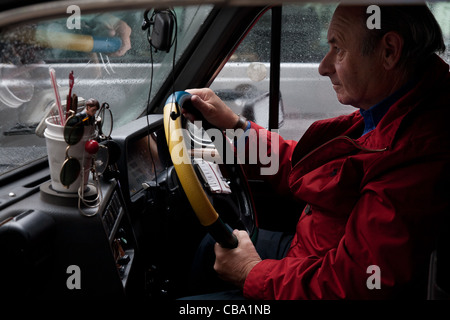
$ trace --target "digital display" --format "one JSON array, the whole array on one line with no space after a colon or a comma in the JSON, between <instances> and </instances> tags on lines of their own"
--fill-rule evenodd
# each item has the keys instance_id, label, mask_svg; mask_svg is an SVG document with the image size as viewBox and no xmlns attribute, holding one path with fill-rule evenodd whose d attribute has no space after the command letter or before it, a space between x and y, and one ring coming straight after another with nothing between
<instances>
[{"instance_id":1,"label":"digital display","mask_svg":"<svg viewBox=\"0 0 450 320\"><path fill-rule=\"evenodd\" d=\"M158 144L165 143L164 134L162 130L151 132L151 133L139 139L130 142L127 149L127 155L128 179L130 195L131 196L143 189L142 183L153 181L157 175L165 168L164 157L161 157L159 150Z\"/></svg>"}]
</instances>

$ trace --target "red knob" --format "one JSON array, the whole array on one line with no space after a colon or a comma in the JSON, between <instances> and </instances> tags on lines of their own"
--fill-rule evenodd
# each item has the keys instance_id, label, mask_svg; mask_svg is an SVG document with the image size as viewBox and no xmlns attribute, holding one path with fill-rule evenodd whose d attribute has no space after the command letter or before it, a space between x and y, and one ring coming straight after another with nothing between
<instances>
[{"instance_id":1,"label":"red knob","mask_svg":"<svg viewBox=\"0 0 450 320\"><path fill-rule=\"evenodd\" d=\"M99 149L99 145L97 141L95 140L88 140L85 144L85 151L89 153L89 154L93 154L97 153Z\"/></svg>"}]
</instances>

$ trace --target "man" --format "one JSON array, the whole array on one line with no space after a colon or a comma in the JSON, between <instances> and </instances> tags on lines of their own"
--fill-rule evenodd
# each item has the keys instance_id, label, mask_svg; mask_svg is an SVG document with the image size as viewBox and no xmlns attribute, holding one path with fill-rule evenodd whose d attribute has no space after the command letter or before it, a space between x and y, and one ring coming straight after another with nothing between
<instances>
[{"instance_id":1,"label":"man","mask_svg":"<svg viewBox=\"0 0 450 320\"><path fill-rule=\"evenodd\" d=\"M435 245L436 236L450 209L448 181L450 177L450 136L447 123L450 116L450 81L449 66L434 53L445 50L439 25L426 6L381 6L381 30L366 28L366 7L341 6L336 9L330 24L327 37L330 48L319 67L319 74L329 77L340 102L360 109L350 115L319 121L311 126L298 143L284 140L275 133L260 134L260 127L252 122L248 144L255 143L252 139L267 139L268 144L275 139L279 139L279 148L269 152L279 152L280 166L276 175L263 177L282 192L289 192L307 204L298 222L295 235L286 256L281 259L262 259L245 232L234 230L240 245L232 250L215 246L216 258L214 268L220 277L242 289L245 298L262 299L340 299L424 297L430 255ZM192 89L192 102L209 122L221 128L234 128L239 119L210 89ZM187 119L194 120L193 116L183 111ZM250 168L248 175L255 174Z\"/></svg>"}]
</instances>

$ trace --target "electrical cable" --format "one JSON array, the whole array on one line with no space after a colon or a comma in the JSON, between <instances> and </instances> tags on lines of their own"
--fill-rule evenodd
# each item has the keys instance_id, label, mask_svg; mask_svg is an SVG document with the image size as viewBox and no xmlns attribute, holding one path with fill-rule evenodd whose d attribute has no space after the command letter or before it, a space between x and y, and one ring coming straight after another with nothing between
<instances>
[{"instance_id":1,"label":"electrical cable","mask_svg":"<svg viewBox=\"0 0 450 320\"><path fill-rule=\"evenodd\" d=\"M151 97L153 81L154 69L153 46L151 42L151 28L147 28L147 39L149 43L150 47L151 74L150 79L149 91L147 101L146 109L147 129L148 134L147 145L150 155L152 163L154 174L155 184L158 185L157 176L157 170L156 165L151 148L150 141L151 137L149 116L153 111L155 109L150 107L151 103ZM175 33L170 46L173 47L172 66L172 93L176 92L175 91L175 68L177 48L177 33L178 29L176 13L171 9L169 9L168 12L172 17L175 25L174 28L174 33ZM152 20L156 13L154 10L151 20ZM146 17L147 12L143 15ZM166 165L166 172L167 170L167 163ZM177 111L181 114L180 110Z\"/></svg>"}]
</instances>

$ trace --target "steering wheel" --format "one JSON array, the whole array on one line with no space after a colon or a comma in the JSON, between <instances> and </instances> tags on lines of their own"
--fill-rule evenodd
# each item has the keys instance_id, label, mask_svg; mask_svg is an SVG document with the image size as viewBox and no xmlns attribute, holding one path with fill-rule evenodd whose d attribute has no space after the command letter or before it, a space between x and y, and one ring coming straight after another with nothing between
<instances>
[{"instance_id":1,"label":"steering wheel","mask_svg":"<svg viewBox=\"0 0 450 320\"><path fill-rule=\"evenodd\" d=\"M214 196L207 192L198 175L193 164L193 158L186 145L187 121L181 114L180 110L183 108L196 115L196 119L202 119L203 130L214 128L202 118L197 109L191 104L191 94L184 91L178 91L169 96L164 107L164 125L166 140L174 167L181 185L191 206L200 222L221 246L227 248L236 248L239 242L220 217L211 200ZM222 143L213 140L216 150L220 155L222 159L231 159L224 156L229 153L234 155L233 163L223 163L228 174L229 186L234 197L239 214L238 218L253 241L257 233L257 224L254 206L247 180L241 166L238 162L230 142L221 130Z\"/></svg>"}]
</instances>

